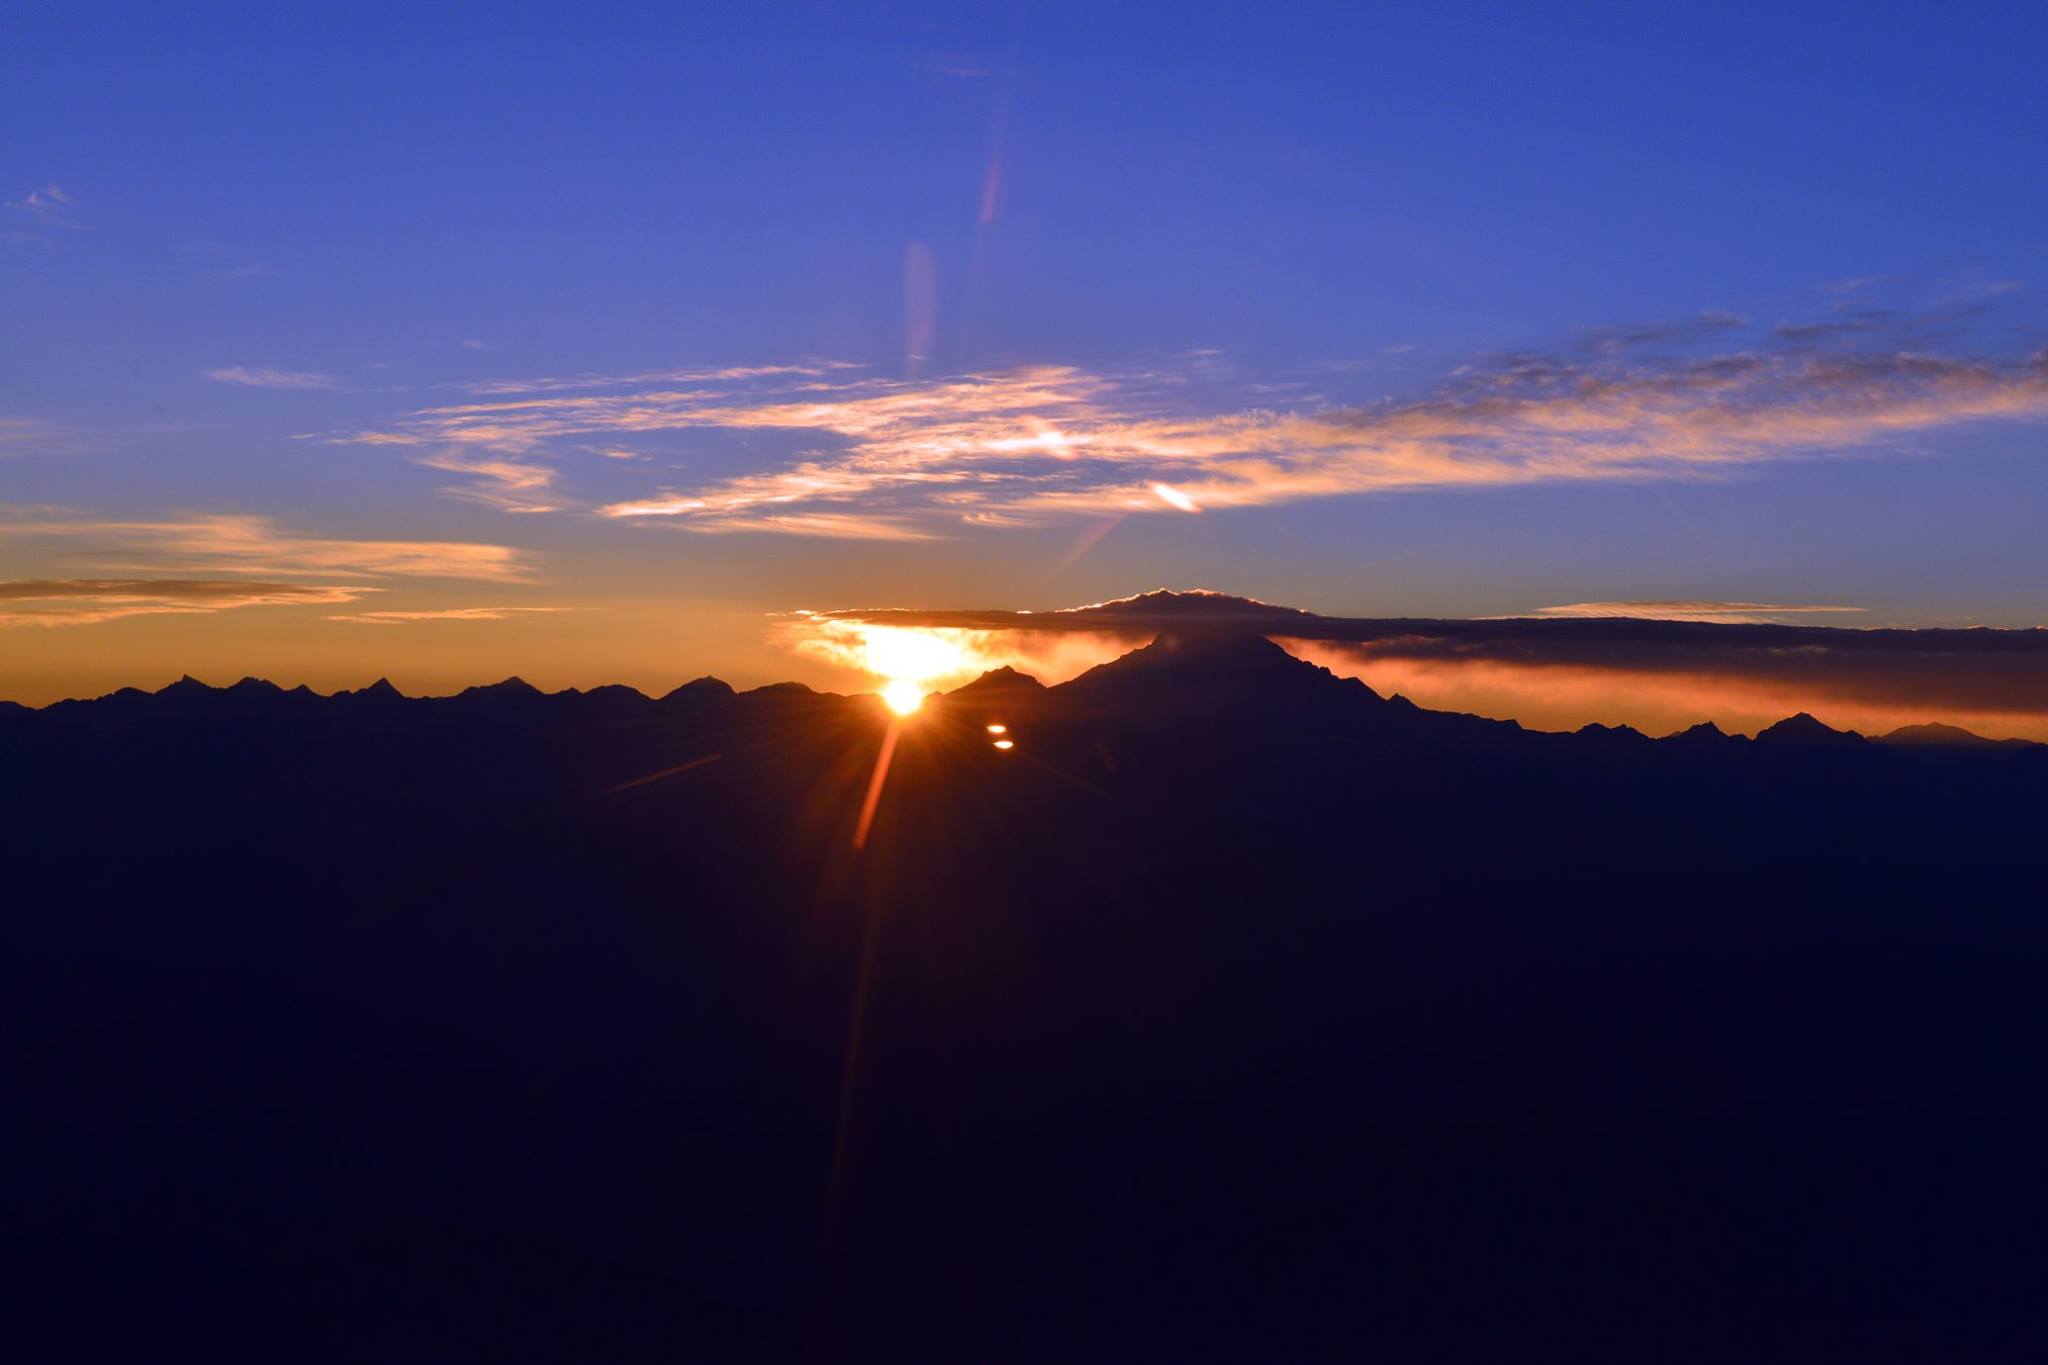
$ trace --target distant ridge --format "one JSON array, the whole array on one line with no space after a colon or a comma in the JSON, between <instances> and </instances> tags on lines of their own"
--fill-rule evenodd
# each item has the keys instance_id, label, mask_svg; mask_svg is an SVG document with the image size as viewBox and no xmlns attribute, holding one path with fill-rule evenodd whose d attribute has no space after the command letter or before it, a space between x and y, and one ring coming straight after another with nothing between
<instances>
[{"instance_id":1,"label":"distant ridge","mask_svg":"<svg viewBox=\"0 0 2048 1365\"><path fill-rule=\"evenodd\" d=\"M1588 724L1571 733L1530 731L1513 722L1425 709L1400 696L1383 697L1358 679L1342 677L1290 653L1269 638L1270 620L1253 621L1242 614L1299 615L1291 610L1221 594L1159 591L1107 605L1134 612L1184 612L1187 618L1159 630L1150 642L1053 688L1008 665L991 670L942 696L958 702L994 705L1021 713L1118 716L1132 722L1155 718L1274 720L1346 733L1392 735L1469 750L1511 744L1528 735L1618 754L1637 750L1737 755L1745 751L1938 752L1995 755L2048 749L2022 739L1991 740L1950 724L1909 725L1875 738L1831 727L1803 711L1761 730L1753 741L1706 721L1654 740L1630 725ZM547 693L517 675L441 697L407 697L387 679L324 696L301 684L288 691L265 679L247 676L226 687L213 687L187 674L152 693L128 687L96 699L60 701L38 709L0 700L0 716L32 728L37 716L145 715L152 706L170 704L190 714L293 714L329 706L425 718L475 711L504 719L561 717L579 723L638 716L720 714L727 706L779 708L853 702L871 713L873 697L819 692L799 682L775 683L741 692L717 677L698 677L654 699L622 683Z\"/></svg>"},{"instance_id":2,"label":"distant ridge","mask_svg":"<svg viewBox=\"0 0 2048 1365\"><path fill-rule=\"evenodd\" d=\"M337 698L348 698L367 701L396 701L405 700L404 696L387 678L381 677L368 686L355 692L339 692L333 695Z\"/></svg>"},{"instance_id":3,"label":"distant ridge","mask_svg":"<svg viewBox=\"0 0 2048 1365\"><path fill-rule=\"evenodd\" d=\"M706 675L683 684L670 691L660 699L663 703L691 702L730 698L735 695L734 689L723 680Z\"/></svg>"},{"instance_id":4,"label":"distant ridge","mask_svg":"<svg viewBox=\"0 0 2048 1365\"><path fill-rule=\"evenodd\" d=\"M1833 730L1807 712L1800 712L1759 732L1756 738L1757 744L1785 748L1796 747L1850 749L1866 745L1868 741L1857 732Z\"/></svg>"},{"instance_id":5,"label":"distant ridge","mask_svg":"<svg viewBox=\"0 0 2048 1365\"><path fill-rule=\"evenodd\" d=\"M1295 657L1255 630L1202 626L1162 632L1153 642L1052 689L1054 695L1112 709L1216 715L1237 711L1297 714L1347 707L1359 714L1384 706L1382 699L1360 680L1338 678L1328 670Z\"/></svg>"},{"instance_id":6,"label":"distant ridge","mask_svg":"<svg viewBox=\"0 0 2048 1365\"><path fill-rule=\"evenodd\" d=\"M1021 698L1035 700L1045 695L1049 689L1035 677L1006 665L986 672L970 682L945 694L949 699L968 700L1008 700Z\"/></svg>"},{"instance_id":7,"label":"distant ridge","mask_svg":"<svg viewBox=\"0 0 2048 1365\"><path fill-rule=\"evenodd\" d=\"M1130 649L1161 633L1196 626L1233 625L1287 641L1354 649L1364 655L1422 669L1445 680L1498 666L1511 686L1542 686L1545 675L1562 678L1575 668L1610 672L1619 690L1629 677L1713 680L1762 696L1794 686L1807 706L1828 709L1851 696L1874 712L1892 709L1945 718L2011 712L2013 725L2036 726L2048 711L2048 628L1841 627L1794 623L1512 614L1478 617L1327 615L1218 591L1162 589L1052 610L925 608L836 609L815 614L826 620L899 628L1098 636ZM1595 712L1577 720L1613 721Z\"/></svg>"},{"instance_id":8,"label":"distant ridge","mask_svg":"<svg viewBox=\"0 0 2048 1365\"><path fill-rule=\"evenodd\" d=\"M1679 746L1703 750L1724 750L1731 746L1747 745L1750 741L1746 737L1727 733L1712 721L1706 721L1663 737L1659 742L1666 745Z\"/></svg>"},{"instance_id":9,"label":"distant ridge","mask_svg":"<svg viewBox=\"0 0 2048 1365\"><path fill-rule=\"evenodd\" d=\"M518 676L512 676L498 683L469 687L459 694L457 699L486 702L499 705L528 703L548 696ZM555 695L577 695L572 688L569 692Z\"/></svg>"},{"instance_id":10,"label":"distant ridge","mask_svg":"<svg viewBox=\"0 0 2048 1365\"><path fill-rule=\"evenodd\" d=\"M2020 739L1991 739L1957 726L1934 722L1901 727L1877 738L1879 743L1907 747L1968 749L1973 750L2022 748L2030 746L2032 742Z\"/></svg>"},{"instance_id":11,"label":"distant ridge","mask_svg":"<svg viewBox=\"0 0 2048 1365\"><path fill-rule=\"evenodd\" d=\"M1574 735L1614 743L1630 743L1649 742L1649 736L1629 725L1610 726L1599 722L1593 722L1581 727Z\"/></svg>"}]
</instances>

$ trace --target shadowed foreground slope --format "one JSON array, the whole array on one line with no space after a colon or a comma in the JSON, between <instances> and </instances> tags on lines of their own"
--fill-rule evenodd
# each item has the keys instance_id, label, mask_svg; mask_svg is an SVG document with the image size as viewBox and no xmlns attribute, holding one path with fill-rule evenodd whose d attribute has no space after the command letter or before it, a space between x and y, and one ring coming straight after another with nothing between
<instances>
[{"instance_id":1,"label":"shadowed foreground slope","mask_svg":"<svg viewBox=\"0 0 2048 1365\"><path fill-rule=\"evenodd\" d=\"M619 688L547 697L514 682L439 701L192 685L0 716L10 881L3 947L14 1155L0 1179L17 1252L7 1333L45 1355L136 1349L298 1359L813 1358L1624 1359L2019 1357L2048 1347L2043 992L2048 947L2034 842L2048 808L2048 750L1912 736L1884 745L1792 721L1750 742L1702 730L1655 742L1623 729L1558 736L1422 711L1296 661L1256 636L1179 634L1058 688L993 674L902 723L864 849L852 838L889 720L872 700L699 682L657 701Z\"/></svg>"}]
</instances>

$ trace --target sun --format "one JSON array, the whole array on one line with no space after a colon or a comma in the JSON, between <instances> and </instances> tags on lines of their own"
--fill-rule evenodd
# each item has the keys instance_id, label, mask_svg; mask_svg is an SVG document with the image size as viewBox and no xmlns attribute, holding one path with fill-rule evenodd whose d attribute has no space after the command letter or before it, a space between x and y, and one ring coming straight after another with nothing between
<instances>
[{"instance_id":1,"label":"sun","mask_svg":"<svg viewBox=\"0 0 2048 1365\"><path fill-rule=\"evenodd\" d=\"M924 694L915 682L906 678L896 678L888 682L881 690L879 694L886 705L899 716L906 716L918 710L923 703Z\"/></svg>"}]
</instances>

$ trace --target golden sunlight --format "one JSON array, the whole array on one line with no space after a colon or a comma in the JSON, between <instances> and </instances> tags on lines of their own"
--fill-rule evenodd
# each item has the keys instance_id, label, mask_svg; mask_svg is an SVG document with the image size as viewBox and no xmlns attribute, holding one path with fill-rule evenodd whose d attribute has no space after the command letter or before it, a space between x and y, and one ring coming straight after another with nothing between
<instances>
[{"instance_id":1,"label":"golden sunlight","mask_svg":"<svg viewBox=\"0 0 2048 1365\"><path fill-rule=\"evenodd\" d=\"M861 679L868 691L902 683L898 694L905 699L955 689L988 671L1009 665L1049 685L1071 678L1145 643L1149 636L1112 637L1095 634L880 625L853 618L802 614L778 623L771 638L783 648ZM827 685L846 686L834 678Z\"/></svg>"},{"instance_id":2,"label":"golden sunlight","mask_svg":"<svg viewBox=\"0 0 2048 1365\"><path fill-rule=\"evenodd\" d=\"M879 694L886 705L899 716L906 716L918 710L923 702L924 694L918 684L907 679L892 679L881 689Z\"/></svg>"}]
</instances>

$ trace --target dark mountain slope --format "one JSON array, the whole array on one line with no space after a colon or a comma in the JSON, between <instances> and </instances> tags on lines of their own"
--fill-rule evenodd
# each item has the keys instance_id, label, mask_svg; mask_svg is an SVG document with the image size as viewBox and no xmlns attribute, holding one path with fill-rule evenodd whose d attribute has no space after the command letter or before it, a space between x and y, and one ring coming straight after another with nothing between
<instances>
[{"instance_id":1,"label":"dark mountain slope","mask_svg":"<svg viewBox=\"0 0 2048 1365\"><path fill-rule=\"evenodd\" d=\"M0 724L0 810L10 883L0 953L11 1157L0 1185L17 1254L3 1326L22 1359L184 1354L257 1359L1932 1359L2029 1357L2048 1342L2041 1073L2048 1064L2048 949L2034 847L2048 809L2048 751L1534 733L1381 699L1252 639L1204 632L1049 690L1019 676L985 678L896 723L873 698L695 684L656 702L631 692L407 699L384 687L336 697L190 686L46 708Z\"/></svg>"}]
</instances>

